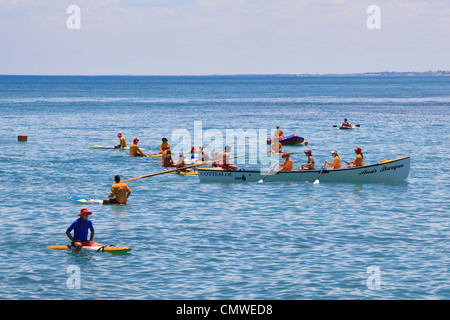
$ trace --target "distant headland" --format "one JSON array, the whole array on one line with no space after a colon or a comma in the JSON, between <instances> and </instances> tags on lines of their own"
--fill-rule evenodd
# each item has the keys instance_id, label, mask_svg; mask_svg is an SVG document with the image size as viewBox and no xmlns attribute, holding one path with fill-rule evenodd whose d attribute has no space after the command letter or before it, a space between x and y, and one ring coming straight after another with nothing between
<instances>
[{"instance_id":1,"label":"distant headland","mask_svg":"<svg viewBox=\"0 0 450 320\"><path fill-rule=\"evenodd\" d=\"M426 71L422 72L408 71L404 72L390 71L375 72L355 73L349 73L341 74L337 73L315 74L296 74L296 76L307 76L311 77L316 76L450 76L450 71L439 70L437 71Z\"/></svg>"}]
</instances>

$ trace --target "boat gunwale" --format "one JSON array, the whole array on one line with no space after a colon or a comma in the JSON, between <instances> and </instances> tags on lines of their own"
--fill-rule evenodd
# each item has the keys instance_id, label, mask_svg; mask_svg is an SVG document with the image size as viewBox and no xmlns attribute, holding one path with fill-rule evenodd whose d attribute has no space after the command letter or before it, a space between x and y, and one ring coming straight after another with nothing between
<instances>
[{"instance_id":1,"label":"boat gunwale","mask_svg":"<svg viewBox=\"0 0 450 320\"><path fill-rule=\"evenodd\" d=\"M324 169L323 172L339 172L351 170L365 169L368 168L373 167L404 160L410 158L410 156L389 160L382 162L374 164L367 165L356 167L345 168L335 169ZM227 170L216 168L197 168L198 171L216 171L235 172L240 173L238 172L253 173L261 173L264 171L256 170L239 169L237 170ZM274 175L281 174L285 174L290 173L288 174L297 173L295 174L303 173L312 173L314 172L318 173L322 170L315 169L317 170L301 170L283 171L279 171Z\"/></svg>"}]
</instances>

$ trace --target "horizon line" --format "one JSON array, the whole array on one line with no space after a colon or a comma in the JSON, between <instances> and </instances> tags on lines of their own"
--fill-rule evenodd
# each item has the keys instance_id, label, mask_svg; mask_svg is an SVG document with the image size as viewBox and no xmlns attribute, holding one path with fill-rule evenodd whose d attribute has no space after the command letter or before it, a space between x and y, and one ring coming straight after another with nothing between
<instances>
[{"instance_id":1,"label":"horizon line","mask_svg":"<svg viewBox=\"0 0 450 320\"><path fill-rule=\"evenodd\" d=\"M450 71L446 70L431 70L427 71L386 71L364 72L336 73L247 73L225 74L178 74L180 75L172 74L132 74L0 74L0 76L61 76L74 77L78 76L89 77L113 76L136 77L198 77L219 76L217 77L226 76L300 76L352 76L381 76L404 75L414 76L415 75L439 75L450 76Z\"/></svg>"}]
</instances>

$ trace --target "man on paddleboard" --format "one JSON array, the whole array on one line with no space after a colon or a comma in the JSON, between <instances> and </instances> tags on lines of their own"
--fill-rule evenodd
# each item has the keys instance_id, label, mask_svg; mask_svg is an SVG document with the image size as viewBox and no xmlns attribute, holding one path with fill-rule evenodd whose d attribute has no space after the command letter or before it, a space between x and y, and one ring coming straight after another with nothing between
<instances>
[{"instance_id":1,"label":"man on paddleboard","mask_svg":"<svg viewBox=\"0 0 450 320\"><path fill-rule=\"evenodd\" d=\"M139 140L138 138L134 138L133 142L130 146L129 153L130 156L142 156L146 157L147 155L143 152L142 151L138 145Z\"/></svg>"},{"instance_id":2,"label":"man on paddleboard","mask_svg":"<svg viewBox=\"0 0 450 320\"><path fill-rule=\"evenodd\" d=\"M104 200L104 204L126 204L127 200L131 193L131 191L129 187L125 183L121 182L120 177L121 176L117 175L115 177L115 182L111 188L111 191L108 200Z\"/></svg>"},{"instance_id":3,"label":"man on paddleboard","mask_svg":"<svg viewBox=\"0 0 450 320\"><path fill-rule=\"evenodd\" d=\"M160 145L160 152L158 153L162 154L165 150L170 149L170 143L168 143L168 139L165 137L162 138L162 143Z\"/></svg>"},{"instance_id":4,"label":"man on paddleboard","mask_svg":"<svg viewBox=\"0 0 450 320\"><path fill-rule=\"evenodd\" d=\"M119 145L116 145L115 148L126 148L127 144L126 146L126 140L122 135L120 132L117 135L117 136L120 140L119 141Z\"/></svg>"},{"instance_id":5,"label":"man on paddleboard","mask_svg":"<svg viewBox=\"0 0 450 320\"><path fill-rule=\"evenodd\" d=\"M71 245L78 251L84 246L91 246L97 243L93 242L94 234L94 228L92 222L87 217L93 213L85 208L81 209L79 215L78 213L79 218L73 222L65 232L68 237L71 241ZM90 237L89 242L87 239L88 233L90 229ZM72 237L71 231L74 230L74 234Z\"/></svg>"}]
</instances>

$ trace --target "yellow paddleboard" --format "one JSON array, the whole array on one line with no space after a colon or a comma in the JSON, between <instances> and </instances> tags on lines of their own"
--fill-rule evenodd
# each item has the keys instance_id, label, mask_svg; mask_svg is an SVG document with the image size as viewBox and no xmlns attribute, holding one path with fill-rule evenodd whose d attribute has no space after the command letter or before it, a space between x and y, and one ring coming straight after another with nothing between
<instances>
[{"instance_id":1,"label":"yellow paddleboard","mask_svg":"<svg viewBox=\"0 0 450 320\"><path fill-rule=\"evenodd\" d=\"M178 171L172 171L172 173L176 173L180 175L198 175L198 172L192 171L186 172L180 171L176 172ZM171 170L173 169L164 169L164 171Z\"/></svg>"}]
</instances>

